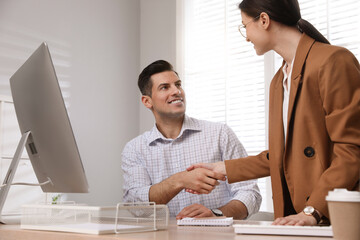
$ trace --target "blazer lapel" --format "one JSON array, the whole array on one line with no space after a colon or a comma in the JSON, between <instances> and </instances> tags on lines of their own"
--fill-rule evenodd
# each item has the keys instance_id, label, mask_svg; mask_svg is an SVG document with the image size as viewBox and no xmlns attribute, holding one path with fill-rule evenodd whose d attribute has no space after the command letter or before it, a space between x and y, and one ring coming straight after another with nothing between
<instances>
[{"instance_id":1,"label":"blazer lapel","mask_svg":"<svg viewBox=\"0 0 360 240\"><path fill-rule=\"evenodd\" d=\"M276 161L277 168L282 169L282 158L284 150L284 129L282 117L283 103L283 87L282 82L284 76L282 70L282 66L276 74L273 79L271 83L270 91L271 91L270 95L269 112L269 146L270 154L274 156L272 160L273 164Z\"/></svg>"},{"instance_id":2,"label":"blazer lapel","mask_svg":"<svg viewBox=\"0 0 360 240\"><path fill-rule=\"evenodd\" d=\"M269 109L269 160L272 184L273 195L274 205L274 212L276 213L276 217L284 216L283 184L284 174L283 167L284 145L284 130L282 117L283 103L283 86L282 82L284 76L281 67L273 78L271 84L270 88Z\"/></svg>"},{"instance_id":3,"label":"blazer lapel","mask_svg":"<svg viewBox=\"0 0 360 240\"><path fill-rule=\"evenodd\" d=\"M307 57L313 44L315 43L315 40L311 38L305 34L303 34L298 45L295 56L295 59L291 76L291 83L289 99L287 122L288 121L287 128L288 137L290 133L291 135L290 129L289 131L291 124L292 126L292 119L295 102L301 86L302 81L302 77L303 71ZM289 137L288 138L287 136L286 141L285 150L288 141Z\"/></svg>"}]
</instances>

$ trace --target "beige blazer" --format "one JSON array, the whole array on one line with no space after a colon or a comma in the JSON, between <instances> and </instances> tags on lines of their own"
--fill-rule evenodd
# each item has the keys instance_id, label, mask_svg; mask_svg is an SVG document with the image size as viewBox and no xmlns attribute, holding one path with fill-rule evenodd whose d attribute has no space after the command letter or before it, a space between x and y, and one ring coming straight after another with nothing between
<instances>
[{"instance_id":1,"label":"beige blazer","mask_svg":"<svg viewBox=\"0 0 360 240\"><path fill-rule=\"evenodd\" d=\"M325 198L329 190L336 188L346 188L350 190L358 190L359 186L360 166L360 70L359 63L351 52L343 48L317 42L308 36L303 34L296 52L292 75L289 102L287 138L285 143L282 116L283 92L283 74L281 67L272 80L270 88L269 111L269 150L263 152L258 155L240 159L225 161L229 183L267 176L271 176L275 218L291 214L283 209L285 201L291 201L296 212L301 212L305 206L313 206L328 218L329 216ZM285 182L287 184L290 196L283 193Z\"/></svg>"}]
</instances>

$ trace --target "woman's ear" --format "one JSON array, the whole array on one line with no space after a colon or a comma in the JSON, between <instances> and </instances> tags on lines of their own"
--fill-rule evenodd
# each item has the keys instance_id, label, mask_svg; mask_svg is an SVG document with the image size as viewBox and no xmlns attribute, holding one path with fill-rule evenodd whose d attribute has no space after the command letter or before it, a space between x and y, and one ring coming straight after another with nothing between
<instances>
[{"instance_id":1,"label":"woman's ear","mask_svg":"<svg viewBox=\"0 0 360 240\"><path fill-rule=\"evenodd\" d=\"M270 24L271 20L268 14L264 12L262 12L259 17L259 20L263 29L268 29Z\"/></svg>"}]
</instances>

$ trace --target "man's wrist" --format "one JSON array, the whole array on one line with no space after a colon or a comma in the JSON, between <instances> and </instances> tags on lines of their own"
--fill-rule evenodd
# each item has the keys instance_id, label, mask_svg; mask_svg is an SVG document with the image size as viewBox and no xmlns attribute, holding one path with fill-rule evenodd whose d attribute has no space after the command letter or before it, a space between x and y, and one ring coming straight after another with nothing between
<instances>
[{"instance_id":1,"label":"man's wrist","mask_svg":"<svg viewBox=\"0 0 360 240\"><path fill-rule=\"evenodd\" d=\"M219 209L210 209L215 216L224 216L223 212Z\"/></svg>"},{"instance_id":2,"label":"man's wrist","mask_svg":"<svg viewBox=\"0 0 360 240\"><path fill-rule=\"evenodd\" d=\"M184 180L186 177L186 171L181 171L183 172L179 172L169 177L169 180L170 178L172 183L171 185L176 189L181 191L181 190L186 188Z\"/></svg>"}]
</instances>

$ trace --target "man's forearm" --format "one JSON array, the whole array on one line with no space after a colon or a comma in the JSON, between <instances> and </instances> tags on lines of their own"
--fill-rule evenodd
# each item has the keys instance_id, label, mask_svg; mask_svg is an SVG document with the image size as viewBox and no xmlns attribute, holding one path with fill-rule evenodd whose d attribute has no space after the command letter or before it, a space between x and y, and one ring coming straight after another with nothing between
<instances>
[{"instance_id":1,"label":"man's forearm","mask_svg":"<svg viewBox=\"0 0 360 240\"><path fill-rule=\"evenodd\" d=\"M248 211L246 207L241 201L237 200L233 200L231 201L225 205L219 208L222 211L224 215L228 217L232 217L235 219L243 219L247 217L248 215Z\"/></svg>"},{"instance_id":2,"label":"man's forearm","mask_svg":"<svg viewBox=\"0 0 360 240\"><path fill-rule=\"evenodd\" d=\"M183 188L180 182L182 172L173 175L159 183L154 185L150 187L149 194L149 200L150 202L154 202L158 204L166 204L178 194Z\"/></svg>"}]
</instances>

